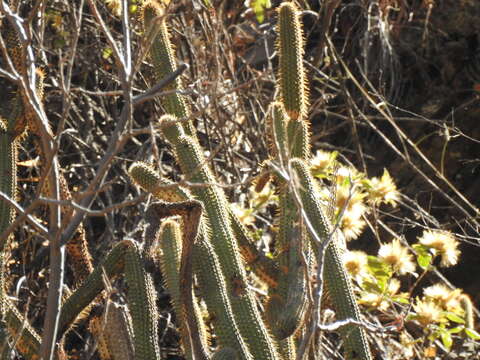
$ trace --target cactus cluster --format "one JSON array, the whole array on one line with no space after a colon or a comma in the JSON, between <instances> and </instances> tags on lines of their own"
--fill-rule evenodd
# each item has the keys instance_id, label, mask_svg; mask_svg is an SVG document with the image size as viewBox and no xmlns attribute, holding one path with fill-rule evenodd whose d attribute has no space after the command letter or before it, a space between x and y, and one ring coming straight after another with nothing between
<instances>
[{"instance_id":1,"label":"cactus cluster","mask_svg":"<svg viewBox=\"0 0 480 360\"><path fill-rule=\"evenodd\" d=\"M84 309L90 309L92 303L104 301L106 310L102 315L91 314L89 329L98 341L99 353L102 359L160 359L157 329L156 293L150 271L161 271L176 313L186 359L295 359L310 316L317 311L311 297L312 278L319 259L324 259L324 277L330 298L335 305L338 320L361 320L351 283L341 260L341 250L336 239L329 241L332 236L337 236L320 201L319 184L310 171L311 150L308 118L308 89L303 62L304 45L299 11L292 2L283 2L278 9L277 47L279 59L278 99L271 104L266 121L269 145L269 158L263 163L268 176L278 190L278 227L274 257L270 257L258 250L245 227L236 216L223 190L219 187L198 140L186 99L177 91L173 91L160 99L166 114L158 119L162 134L171 145L177 162L191 187L180 187L159 176L152 167L144 163L134 163L128 171L135 182L160 201L150 206L146 215L147 227L143 247L133 240L124 240L118 243L94 270L81 226L77 237L67 245L78 286L63 303L59 320L59 342ZM18 91L1 111L0 132L0 191L15 200L16 182L16 144L27 129L35 136L34 122L28 119L28 105ZM1 260L0 289L2 335L7 331L17 350L29 359L39 359L40 337L8 300L5 281L8 240L3 238L0 247ZM150 52L156 82L175 70L175 59L163 8L154 1L146 1L141 9L145 33L152 29L155 34ZM372 359L364 330L356 325L346 325L340 330L346 359ZM99 296L107 284L105 276L110 279L125 276L127 288L126 307ZM12 39L10 56L19 72L23 71L13 29L4 25L2 31L6 39ZM13 222L13 210L7 202L0 201L0 234ZM249 270L269 287L265 297L260 299L251 288ZM60 177L63 200L71 199L65 179ZM171 90L181 90L181 84L179 79L171 85ZM212 330L217 338L213 349L210 339ZM330 241L323 255L321 244ZM62 217L68 219L70 215L65 209ZM201 306L206 307L208 322ZM38 89L41 94L42 75Z\"/></svg>"},{"instance_id":2,"label":"cactus cluster","mask_svg":"<svg viewBox=\"0 0 480 360\"><path fill-rule=\"evenodd\" d=\"M161 99L166 114L159 119L162 134L171 145L177 161L185 177L192 186L188 189L176 186L160 177L148 164L136 163L131 166L129 172L134 181L161 201L151 205L146 216L148 224L143 247L133 240L124 240L118 243L94 270L81 226L77 236L66 246L72 261L77 287L62 304L59 320L59 342L81 313L91 309L91 303L106 301L106 311L101 315L93 313L90 317L89 329L98 341L99 354L104 359L160 359L157 329L156 297L149 265L162 273L176 312L186 359L293 359L313 305L308 295L311 275L320 255L317 237L326 242L331 235L332 228L319 201L318 186L309 169L310 143L306 76L303 67L303 36L298 10L292 2L285 2L278 8L279 98L271 105L267 120L270 158L264 163L278 189L279 201L277 243L274 258L267 256L256 248L247 231L234 213L224 192L218 185L197 138L186 99L177 91L172 92ZM16 182L16 150L22 134L28 131L34 136L38 136L28 103L18 89L2 106L0 126L0 191L15 200ZM5 279L7 273L8 239L2 239L0 246L1 262L0 290L2 334L8 333L18 351L28 359L40 359L40 337L21 315L7 297ZM146 1L141 9L145 32L152 31L155 35L149 52L157 82L175 70L175 59L163 8L154 1ZM337 307L337 319L361 320L349 279L342 264L337 243L333 240L327 248L324 274L330 295ZM363 330L352 324L342 329L346 359L371 359ZM100 296L107 283L105 276L110 279L124 275L127 286L127 306L122 306ZM15 32L7 23L3 23L2 33L9 43L10 53L6 54L20 74L25 70ZM268 286L267 298L261 301L251 289L249 274L250 269ZM10 225L15 215L9 202L0 201L0 234ZM72 199L65 180L62 176L59 180L62 200ZM209 315L207 324L198 299L202 299ZM216 345L213 349L209 339L212 328L216 338ZM43 76L38 76L38 93L42 93ZM315 234L307 232L306 220L311 222ZM178 79L170 90L181 90L181 85ZM67 220L71 214L64 209L61 216ZM56 357L63 356L60 346Z\"/></svg>"},{"instance_id":3,"label":"cactus cluster","mask_svg":"<svg viewBox=\"0 0 480 360\"><path fill-rule=\"evenodd\" d=\"M187 255L179 233L187 232L189 225L178 219L172 219L162 224L158 237L157 254L174 307L178 314L186 357L194 359L194 338L208 358L267 359L296 359L296 347L304 332L307 314L312 313L313 304L308 295L309 279L320 255L318 237L323 243L329 240L333 228L319 200L319 185L310 172L309 163L311 156L308 118L308 89L303 63L303 36L298 10L292 2L283 2L278 11L279 99L271 104L267 119L267 131L269 135L269 158L265 163L278 190L279 204L276 249L273 259L257 250L244 227L234 213L227 198L215 179L196 137L185 101L176 93L175 98L162 100L166 114L159 119L162 134L171 145L177 162L191 188L164 186L170 183L158 175L152 167L144 163L134 163L128 171L137 184L160 200L181 203L193 198L201 203L203 214L199 221L198 239L193 243ZM338 243L334 239L326 248L324 276L330 297L335 305L338 319L361 320L349 277L344 268ZM192 303L191 296L205 302L217 340L217 345L212 354L202 333L193 333L185 317L185 307L188 302L197 327L203 320ZM364 331L357 326L348 325L341 329L346 359L372 359ZM154 41L151 59L156 69L173 71L173 50L163 18L157 37ZM268 285L267 299L263 301L264 314L260 312L257 298L249 285L248 268ZM186 280L183 276L196 277L199 290L190 288L183 292L179 289ZM150 3L144 9L145 26L148 26L153 8L159 16L162 11ZM192 273L181 273L181 262L193 256ZM311 223L314 234L307 232L306 220Z\"/></svg>"}]
</instances>

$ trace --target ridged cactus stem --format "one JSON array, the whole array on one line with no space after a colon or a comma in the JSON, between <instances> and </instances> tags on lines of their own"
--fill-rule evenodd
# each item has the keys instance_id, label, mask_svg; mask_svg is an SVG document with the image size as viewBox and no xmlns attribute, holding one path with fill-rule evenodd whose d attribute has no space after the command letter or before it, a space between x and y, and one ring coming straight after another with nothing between
<instances>
[{"instance_id":1,"label":"ridged cactus stem","mask_svg":"<svg viewBox=\"0 0 480 360\"><path fill-rule=\"evenodd\" d=\"M2 299L2 308L5 309L5 314L3 320L5 322L8 332L13 340L16 341L15 347L27 360L39 360L40 356L41 338L25 319L23 317L12 303L7 299Z\"/></svg>"},{"instance_id":2,"label":"ridged cactus stem","mask_svg":"<svg viewBox=\"0 0 480 360\"><path fill-rule=\"evenodd\" d=\"M153 64L156 80L159 81L176 70L174 51L174 47L170 39L170 36L166 22L166 15L165 10L162 6L153 1L146 1L142 8L144 28L146 32L151 26L157 26L156 30L156 35L150 49L150 56ZM185 100L183 95L177 92L163 96L161 102L167 113L175 116L181 119L187 119L190 115L190 111ZM182 90L181 80L178 78L168 86L164 90ZM195 130L191 121L189 120L184 124L184 129L187 134L191 136L195 136Z\"/></svg>"},{"instance_id":3,"label":"ridged cactus stem","mask_svg":"<svg viewBox=\"0 0 480 360\"><path fill-rule=\"evenodd\" d=\"M103 339L105 349L102 351L107 353L108 359L117 360L134 360L135 356L133 340L134 338L134 333L131 316L127 307L113 302L108 302L105 308L105 312L101 316L97 317L93 323L96 328L93 332L99 338ZM92 327L92 320L90 323L90 327Z\"/></svg>"},{"instance_id":4,"label":"ridged cactus stem","mask_svg":"<svg viewBox=\"0 0 480 360\"><path fill-rule=\"evenodd\" d=\"M10 134L7 130L7 125L0 117L0 191L11 199L15 199L16 189L17 184L16 179L16 153L17 145L15 140L13 140ZM12 235L8 235L6 239L0 239L0 316L2 319L7 316L9 311L13 311L13 306L9 310L6 304L9 304L6 291L7 267L7 263L8 257L7 253ZM0 200L0 235L9 227L13 220L15 215L14 210L10 204L5 201ZM7 326L10 334L12 334L12 328ZM3 328L3 321L0 327Z\"/></svg>"},{"instance_id":5,"label":"ridged cactus stem","mask_svg":"<svg viewBox=\"0 0 480 360\"><path fill-rule=\"evenodd\" d=\"M132 318L132 322L134 331L134 337L135 359L140 360L160 360L160 354L158 342L157 327L158 315L156 309L156 296L151 277L147 272L145 268L140 248L135 242L126 249L125 258L125 275L128 287L127 299Z\"/></svg>"},{"instance_id":6,"label":"ridged cactus stem","mask_svg":"<svg viewBox=\"0 0 480 360\"><path fill-rule=\"evenodd\" d=\"M358 306L353 292L353 288L348 274L343 264L340 250L334 238L327 247L323 259L320 259L318 249L321 249L316 242L311 243L320 266L323 262L323 272L320 278L325 279L329 294L335 307L338 320L353 319L351 320L361 321ZM326 242L331 235L331 227L327 219L319 202L319 195L316 182L304 161L300 159L292 159L290 163L293 170L294 177L299 183L294 185L297 187L301 203L302 209L308 220L311 224L315 233L322 242ZM368 360L372 359L364 330L361 327L353 325L347 325L342 328L340 332L344 341L345 353L345 358L352 360ZM318 296L316 305L318 311L320 298Z\"/></svg>"},{"instance_id":7,"label":"ridged cactus stem","mask_svg":"<svg viewBox=\"0 0 480 360\"><path fill-rule=\"evenodd\" d=\"M279 56L279 66L280 92L282 101L289 116L293 119L304 118L307 113L308 105L307 82L303 65L304 45L303 33L299 17L299 11L293 2L285 2L280 5L278 12L278 19L277 32L278 36L277 43L277 48Z\"/></svg>"},{"instance_id":8,"label":"ridged cactus stem","mask_svg":"<svg viewBox=\"0 0 480 360\"><path fill-rule=\"evenodd\" d=\"M306 160L311 157L310 134L309 125L306 121L302 120L289 120L287 127L287 131L289 150L290 158L300 158Z\"/></svg>"},{"instance_id":9,"label":"ridged cactus stem","mask_svg":"<svg viewBox=\"0 0 480 360\"><path fill-rule=\"evenodd\" d=\"M71 325L77 317L101 292L105 286L103 274L106 274L108 278L112 278L122 273L124 269L125 261L125 254L127 249L133 246L133 242L129 240L125 240L115 245L115 246L101 263L97 267L85 280L82 284L66 301L62 307L59 323L59 335L62 335Z\"/></svg>"},{"instance_id":10,"label":"ridged cactus stem","mask_svg":"<svg viewBox=\"0 0 480 360\"><path fill-rule=\"evenodd\" d=\"M158 239L158 245L152 247L151 253L153 258L159 263L165 286L170 294L171 302L175 312L180 329L185 356L188 360L193 359L190 337L189 338L188 330L185 325L187 321L180 289L180 269L182 254L182 234L180 224L180 218L172 218L162 222L159 232ZM197 323L201 320L198 312L198 308L194 308L194 313ZM146 219L156 216L154 211L149 211Z\"/></svg>"},{"instance_id":11,"label":"ridged cactus stem","mask_svg":"<svg viewBox=\"0 0 480 360\"><path fill-rule=\"evenodd\" d=\"M213 326L218 338L219 346L231 348L235 352L239 359L254 359L250 352L246 343L242 337L236 321L228 295L227 285L222 273L220 262L209 240L203 237L195 247L194 255L194 266L201 293L207 306L209 314L212 318ZM211 230L205 230L204 233L211 235Z\"/></svg>"},{"instance_id":12,"label":"ridged cactus stem","mask_svg":"<svg viewBox=\"0 0 480 360\"><path fill-rule=\"evenodd\" d=\"M265 328L252 294L248 289L245 268L240 257L240 252L232 230L229 215L228 203L222 190L214 185L215 181L198 144L193 138L186 136L168 136L179 131L169 131L168 126L163 132L172 144L179 164L189 181L204 185L199 187L194 187L190 190L194 196L203 203L208 220L212 229L212 244L221 262L222 270L227 283L227 287L235 316L243 338L250 347L251 352L255 357L265 359L278 359L276 345ZM179 125L176 123L171 123L169 127Z\"/></svg>"},{"instance_id":13,"label":"ridged cactus stem","mask_svg":"<svg viewBox=\"0 0 480 360\"><path fill-rule=\"evenodd\" d=\"M0 117L0 191L11 199L15 199L16 189L16 149L17 145L8 132L5 122ZM13 220L14 214L14 210L9 203L0 200L0 234L4 232L9 226ZM7 246L8 239L0 239L0 251L2 254Z\"/></svg>"},{"instance_id":14,"label":"ridged cactus stem","mask_svg":"<svg viewBox=\"0 0 480 360\"><path fill-rule=\"evenodd\" d=\"M248 266L264 281L272 287L276 287L281 271L277 263L260 252L248 237L246 229L231 210L229 214L233 230L239 244L242 255ZM129 173L134 182L145 190L152 193L157 199L168 202L181 202L192 198L191 194L184 188L177 186L165 179L161 178L151 165L141 162L136 162L129 168ZM151 245L146 244L146 249Z\"/></svg>"},{"instance_id":15,"label":"ridged cactus stem","mask_svg":"<svg viewBox=\"0 0 480 360\"><path fill-rule=\"evenodd\" d=\"M286 185L284 180L277 177L276 180L278 188L279 204L279 215L278 234L276 238L276 259L286 276L279 277L278 287L270 288L267 315L272 330L278 339L284 339L293 334L302 324L308 302L307 291L307 279L308 265L304 264L303 257L310 258L309 246L303 247L304 230L298 221L298 211L291 192ZM309 152L308 137L291 137L287 130L287 124L294 122L303 125L303 120L290 120L285 112L283 104L275 101L271 106L270 114L267 124L267 131L270 145L269 149L270 157L277 160L281 167L285 168L293 150L298 152L302 146Z\"/></svg>"},{"instance_id":16,"label":"ridged cactus stem","mask_svg":"<svg viewBox=\"0 0 480 360\"><path fill-rule=\"evenodd\" d=\"M281 164L285 164L289 157L288 147L287 128L288 116L282 103L280 102L275 102L270 105L270 107L267 119L266 127L267 131L269 148L269 154L272 159L277 158Z\"/></svg>"},{"instance_id":17,"label":"ridged cactus stem","mask_svg":"<svg viewBox=\"0 0 480 360\"><path fill-rule=\"evenodd\" d=\"M200 332L198 328L198 323L193 315L195 311L193 296L193 283L192 254L193 248L199 237L198 235L202 210L202 206L200 202L193 200L177 203L155 203L150 206L149 211L153 212L161 219L173 216L181 216L183 221L183 236L179 276L180 280L180 293L183 317L187 320L185 325L188 336L188 341L196 359L207 359L208 356L199 337Z\"/></svg>"}]
</instances>

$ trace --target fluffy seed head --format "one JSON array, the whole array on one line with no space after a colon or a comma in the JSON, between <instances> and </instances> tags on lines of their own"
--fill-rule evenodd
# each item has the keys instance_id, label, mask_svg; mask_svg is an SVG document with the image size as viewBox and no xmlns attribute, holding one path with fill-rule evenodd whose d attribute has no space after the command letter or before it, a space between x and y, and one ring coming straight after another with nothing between
<instances>
[{"instance_id":1,"label":"fluffy seed head","mask_svg":"<svg viewBox=\"0 0 480 360\"><path fill-rule=\"evenodd\" d=\"M390 243L382 244L378 252L378 257L385 263L390 265L394 271L400 274L404 274L414 272L415 268L416 267L412 256L409 252L407 248L401 245L399 239L395 239Z\"/></svg>"},{"instance_id":2,"label":"fluffy seed head","mask_svg":"<svg viewBox=\"0 0 480 360\"><path fill-rule=\"evenodd\" d=\"M456 289L452 290L443 284L439 283L428 287L423 290L425 298L430 300L438 304L442 308L448 311L458 312L461 308L459 299L461 294L461 289Z\"/></svg>"},{"instance_id":3,"label":"fluffy seed head","mask_svg":"<svg viewBox=\"0 0 480 360\"><path fill-rule=\"evenodd\" d=\"M340 227L344 234L347 241L352 240L358 238L361 234L363 230L366 225L365 221L360 217L354 216L354 214L345 211L342 218Z\"/></svg>"},{"instance_id":4,"label":"fluffy seed head","mask_svg":"<svg viewBox=\"0 0 480 360\"><path fill-rule=\"evenodd\" d=\"M395 207L399 199L399 193L393 180L387 170L385 169L383 174L380 179L375 177L368 181L368 197L370 201L375 204L385 203L391 205Z\"/></svg>"},{"instance_id":5,"label":"fluffy seed head","mask_svg":"<svg viewBox=\"0 0 480 360\"><path fill-rule=\"evenodd\" d=\"M358 280L368 275L368 267L367 269L368 261L367 254L362 251L346 251L343 255L343 262L346 269L352 276Z\"/></svg>"},{"instance_id":6,"label":"fluffy seed head","mask_svg":"<svg viewBox=\"0 0 480 360\"><path fill-rule=\"evenodd\" d=\"M447 231L433 230L426 230L419 239L419 242L423 245L428 247L432 249L436 254L441 256L441 266L446 267L452 266L456 264L458 260L460 253L458 249L458 242L455 238L451 233Z\"/></svg>"},{"instance_id":7,"label":"fluffy seed head","mask_svg":"<svg viewBox=\"0 0 480 360\"><path fill-rule=\"evenodd\" d=\"M418 299L413 306L413 308L416 313L415 319L423 326L427 326L441 321L443 316L442 315L442 309L434 302L430 300L423 301Z\"/></svg>"}]
</instances>

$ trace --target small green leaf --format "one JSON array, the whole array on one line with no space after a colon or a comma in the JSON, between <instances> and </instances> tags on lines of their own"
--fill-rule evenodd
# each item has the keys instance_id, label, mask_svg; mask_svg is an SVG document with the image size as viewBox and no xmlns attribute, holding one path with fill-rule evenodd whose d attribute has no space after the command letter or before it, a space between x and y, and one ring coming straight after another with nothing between
<instances>
[{"instance_id":1,"label":"small green leaf","mask_svg":"<svg viewBox=\"0 0 480 360\"><path fill-rule=\"evenodd\" d=\"M405 304L409 304L409 298L404 295L394 295L396 296L392 296L392 300L397 303Z\"/></svg>"},{"instance_id":2,"label":"small green leaf","mask_svg":"<svg viewBox=\"0 0 480 360\"><path fill-rule=\"evenodd\" d=\"M362 287L366 292L373 293L381 293L382 291L382 290L378 285L377 283L374 283L370 281L365 281L364 283L363 281Z\"/></svg>"},{"instance_id":3,"label":"small green leaf","mask_svg":"<svg viewBox=\"0 0 480 360\"><path fill-rule=\"evenodd\" d=\"M263 23L265 16L265 9L267 9L271 7L271 5L270 0L252 0L250 6L253 10L259 23Z\"/></svg>"},{"instance_id":4,"label":"small green leaf","mask_svg":"<svg viewBox=\"0 0 480 360\"><path fill-rule=\"evenodd\" d=\"M421 268L425 270L430 266L432 259L432 255L430 254L418 254L417 257L417 262Z\"/></svg>"},{"instance_id":5,"label":"small green leaf","mask_svg":"<svg viewBox=\"0 0 480 360\"><path fill-rule=\"evenodd\" d=\"M456 334L461 332L466 328L463 326L458 326L453 328L452 328L447 331L451 334Z\"/></svg>"},{"instance_id":6,"label":"small green leaf","mask_svg":"<svg viewBox=\"0 0 480 360\"><path fill-rule=\"evenodd\" d=\"M467 336L474 340L480 340L480 334L476 331L473 329L470 328L466 328L464 329Z\"/></svg>"},{"instance_id":7,"label":"small green leaf","mask_svg":"<svg viewBox=\"0 0 480 360\"><path fill-rule=\"evenodd\" d=\"M463 324L465 323L464 319L454 313L450 312L447 312L446 315L447 319L448 319L453 322L461 324Z\"/></svg>"},{"instance_id":8,"label":"small green leaf","mask_svg":"<svg viewBox=\"0 0 480 360\"><path fill-rule=\"evenodd\" d=\"M448 331L443 331L440 333L440 337L443 344L448 350L451 348L453 341L451 335Z\"/></svg>"},{"instance_id":9,"label":"small green leaf","mask_svg":"<svg viewBox=\"0 0 480 360\"><path fill-rule=\"evenodd\" d=\"M112 55L113 51L110 47L107 47L103 50L102 55L103 59L107 59Z\"/></svg>"}]
</instances>

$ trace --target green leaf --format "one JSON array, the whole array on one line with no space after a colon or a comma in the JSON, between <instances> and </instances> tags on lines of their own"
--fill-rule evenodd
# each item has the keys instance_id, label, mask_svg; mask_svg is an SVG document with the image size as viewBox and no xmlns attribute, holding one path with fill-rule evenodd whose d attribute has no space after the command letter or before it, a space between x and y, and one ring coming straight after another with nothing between
<instances>
[{"instance_id":1,"label":"green leaf","mask_svg":"<svg viewBox=\"0 0 480 360\"><path fill-rule=\"evenodd\" d=\"M453 343L453 341L451 335L448 331L443 331L440 333L440 337L443 344L449 351L451 347Z\"/></svg>"},{"instance_id":2,"label":"green leaf","mask_svg":"<svg viewBox=\"0 0 480 360\"><path fill-rule=\"evenodd\" d=\"M447 312L446 315L447 319L448 319L453 322L461 324L463 324L465 323L464 319L454 313L450 312Z\"/></svg>"},{"instance_id":3,"label":"green leaf","mask_svg":"<svg viewBox=\"0 0 480 360\"><path fill-rule=\"evenodd\" d=\"M102 52L102 55L103 59L107 59L112 55L113 51L110 47L106 47Z\"/></svg>"},{"instance_id":4,"label":"green leaf","mask_svg":"<svg viewBox=\"0 0 480 360\"><path fill-rule=\"evenodd\" d=\"M452 328L447 331L451 334L456 334L461 332L466 328L463 326L458 326L453 328Z\"/></svg>"},{"instance_id":5,"label":"green leaf","mask_svg":"<svg viewBox=\"0 0 480 360\"><path fill-rule=\"evenodd\" d=\"M387 280L391 277L392 273L392 271L390 265L386 264L379 259L375 256L368 256L368 267L371 273L380 281L381 278L384 278L383 281Z\"/></svg>"},{"instance_id":6,"label":"green leaf","mask_svg":"<svg viewBox=\"0 0 480 360\"><path fill-rule=\"evenodd\" d=\"M265 9L267 9L271 7L271 5L270 0L252 0L250 6L253 10L259 23L263 23L265 16Z\"/></svg>"},{"instance_id":7,"label":"green leaf","mask_svg":"<svg viewBox=\"0 0 480 360\"><path fill-rule=\"evenodd\" d=\"M474 340L480 340L480 334L476 331L473 329L470 328L466 328L464 329L467 336Z\"/></svg>"},{"instance_id":8,"label":"green leaf","mask_svg":"<svg viewBox=\"0 0 480 360\"><path fill-rule=\"evenodd\" d=\"M417 256L417 262L421 268L425 270L428 268L432 261L432 255L430 252L429 248L421 244L415 244L412 246Z\"/></svg>"},{"instance_id":9,"label":"green leaf","mask_svg":"<svg viewBox=\"0 0 480 360\"><path fill-rule=\"evenodd\" d=\"M373 293L381 293L382 291L382 290L378 285L377 283L374 283L370 281L365 281L364 283L363 281L362 287L366 292Z\"/></svg>"},{"instance_id":10,"label":"green leaf","mask_svg":"<svg viewBox=\"0 0 480 360\"><path fill-rule=\"evenodd\" d=\"M409 304L409 301L408 296L404 295L396 295L391 297L393 301L398 303L405 304Z\"/></svg>"},{"instance_id":11,"label":"green leaf","mask_svg":"<svg viewBox=\"0 0 480 360\"><path fill-rule=\"evenodd\" d=\"M430 255L418 255L417 258L417 262L422 269L426 270L429 266L430 265L432 260L432 256Z\"/></svg>"}]
</instances>

